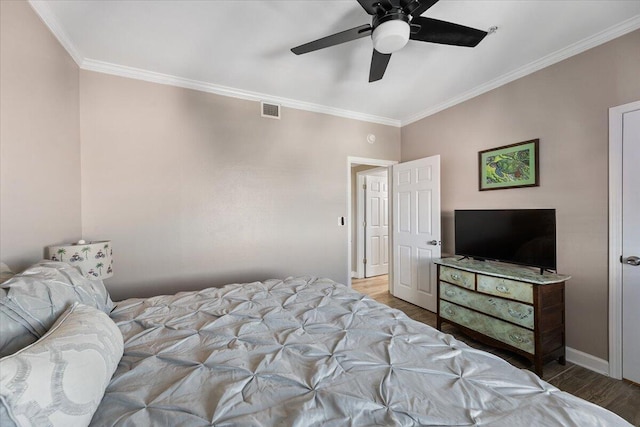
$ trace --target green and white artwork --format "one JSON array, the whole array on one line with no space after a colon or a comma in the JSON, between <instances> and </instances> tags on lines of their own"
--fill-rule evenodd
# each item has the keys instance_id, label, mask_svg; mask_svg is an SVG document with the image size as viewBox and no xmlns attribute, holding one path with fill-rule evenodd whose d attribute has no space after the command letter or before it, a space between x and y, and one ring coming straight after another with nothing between
<instances>
[{"instance_id":1,"label":"green and white artwork","mask_svg":"<svg viewBox=\"0 0 640 427\"><path fill-rule=\"evenodd\" d=\"M539 140L536 139L510 145L486 150L479 152L479 191L519 187L539 186L538 150Z\"/></svg>"}]
</instances>

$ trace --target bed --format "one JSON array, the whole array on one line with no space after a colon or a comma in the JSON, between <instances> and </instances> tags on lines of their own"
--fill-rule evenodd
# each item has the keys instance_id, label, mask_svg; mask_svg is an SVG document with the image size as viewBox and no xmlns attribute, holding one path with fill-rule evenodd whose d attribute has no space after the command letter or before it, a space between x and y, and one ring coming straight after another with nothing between
<instances>
[{"instance_id":1,"label":"bed","mask_svg":"<svg viewBox=\"0 0 640 427\"><path fill-rule=\"evenodd\" d=\"M111 368L106 367L91 413L83 415L82 425L103 426L307 426L385 425L509 426L530 425L567 426L630 426L613 413L555 388L529 371L518 369L496 356L472 348L453 338L331 280L302 277L226 286L143 299L130 299L112 304L107 293L99 288L93 300L89 291L60 314L50 310L55 321L46 333L25 348L0 359L0 365L31 350L61 329L61 317L81 308L92 314L82 321L88 328L93 319L100 319L101 332L95 334L97 353L113 353ZM28 413L14 408L25 408L15 370L0 369L0 420L28 426ZM14 319L20 310L11 304L19 294L14 278L2 285L5 294L0 296L0 315L12 310ZM85 343L82 327L73 329ZM69 270L57 264L45 263L51 268ZM20 307L30 309L39 304L31 302Z\"/></svg>"}]
</instances>

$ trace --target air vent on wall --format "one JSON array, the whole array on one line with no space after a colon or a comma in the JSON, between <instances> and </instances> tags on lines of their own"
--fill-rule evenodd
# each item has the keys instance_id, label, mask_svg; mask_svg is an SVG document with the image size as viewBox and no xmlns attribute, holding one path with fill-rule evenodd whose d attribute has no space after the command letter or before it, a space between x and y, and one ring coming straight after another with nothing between
<instances>
[{"instance_id":1,"label":"air vent on wall","mask_svg":"<svg viewBox=\"0 0 640 427\"><path fill-rule=\"evenodd\" d=\"M264 102L261 102L262 117L264 117L276 119L280 119L280 105L276 104L268 103Z\"/></svg>"}]
</instances>

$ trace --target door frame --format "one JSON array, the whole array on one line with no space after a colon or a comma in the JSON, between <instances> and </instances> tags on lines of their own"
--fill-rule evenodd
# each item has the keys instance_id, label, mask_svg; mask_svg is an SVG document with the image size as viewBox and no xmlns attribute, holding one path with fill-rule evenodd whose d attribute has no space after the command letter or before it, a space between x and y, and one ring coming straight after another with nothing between
<instances>
[{"instance_id":1,"label":"door frame","mask_svg":"<svg viewBox=\"0 0 640 427\"><path fill-rule=\"evenodd\" d=\"M398 161L348 156L347 159L347 282L347 286L351 287L352 281L352 231L353 223L352 200L352 181L351 177L352 173L352 167L358 165L365 165L385 167L389 167L398 163ZM389 183L391 179L389 175ZM391 266L390 268L390 276L391 274Z\"/></svg>"},{"instance_id":2,"label":"door frame","mask_svg":"<svg viewBox=\"0 0 640 427\"><path fill-rule=\"evenodd\" d=\"M622 172L623 160L623 114L640 109L640 101L609 108L609 252L609 278L608 282L609 286L609 376L618 379L622 379L622 290L622 265L619 260L622 253L622 182L623 176Z\"/></svg>"},{"instance_id":3,"label":"door frame","mask_svg":"<svg viewBox=\"0 0 640 427\"><path fill-rule=\"evenodd\" d=\"M365 249L364 245L365 241L365 234L362 225L365 220L365 196L364 191L361 191L365 181L365 176L372 175L379 176L382 172L387 172L387 186L389 181L389 167L378 167L356 173L357 180L356 187L356 198L357 212L354 224L356 224L356 261L362 260L365 256ZM363 263L358 262L355 272L357 278L365 278L365 273Z\"/></svg>"}]
</instances>

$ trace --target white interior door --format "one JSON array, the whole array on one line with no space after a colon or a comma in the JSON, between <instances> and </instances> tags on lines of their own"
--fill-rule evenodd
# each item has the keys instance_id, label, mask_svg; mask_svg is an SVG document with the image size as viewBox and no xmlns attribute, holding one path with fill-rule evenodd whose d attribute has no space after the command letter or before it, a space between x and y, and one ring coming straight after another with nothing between
<instances>
[{"instance_id":1,"label":"white interior door","mask_svg":"<svg viewBox=\"0 0 640 427\"><path fill-rule=\"evenodd\" d=\"M440 172L440 155L399 164L393 166L392 192L393 202L393 295L397 297L434 312L437 306L436 269L432 259L441 257Z\"/></svg>"},{"instance_id":2,"label":"white interior door","mask_svg":"<svg viewBox=\"0 0 640 427\"><path fill-rule=\"evenodd\" d=\"M366 182L365 193L365 234L366 238L365 247L365 277L372 277L389 273L389 241L388 192L388 174L386 171L378 175L367 175L365 178Z\"/></svg>"},{"instance_id":3,"label":"white interior door","mask_svg":"<svg viewBox=\"0 0 640 427\"><path fill-rule=\"evenodd\" d=\"M636 383L640 383L640 236L640 176L637 171L640 160L640 109L623 114L623 202L622 214L623 218L622 247L623 251L622 260L622 311L623 315L622 328L622 365L623 377Z\"/></svg>"}]
</instances>

